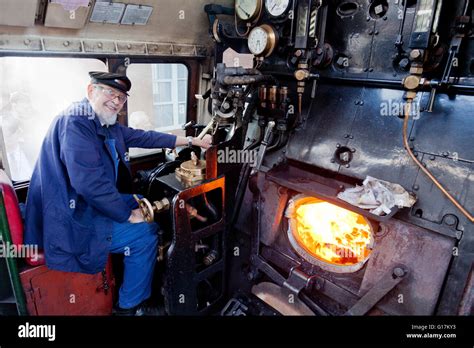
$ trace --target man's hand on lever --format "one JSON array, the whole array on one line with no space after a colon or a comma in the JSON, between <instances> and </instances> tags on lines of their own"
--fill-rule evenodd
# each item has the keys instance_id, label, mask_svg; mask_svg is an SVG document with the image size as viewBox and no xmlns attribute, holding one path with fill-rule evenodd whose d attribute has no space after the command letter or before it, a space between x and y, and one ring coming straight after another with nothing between
<instances>
[{"instance_id":1,"label":"man's hand on lever","mask_svg":"<svg viewBox=\"0 0 474 348\"><path fill-rule=\"evenodd\" d=\"M207 149L212 145L212 136L208 134L207 134L202 137L202 139L199 137L183 137L179 136L177 137L175 146L180 146L189 145L198 146L202 148Z\"/></svg>"},{"instance_id":2,"label":"man's hand on lever","mask_svg":"<svg viewBox=\"0 0 474 348\"><path fill-rule=\"evenodd\" d=\"M133 210L128 220L128 222L133 223L140 223L145 222L143 215L140 208L138 208Z\"/></svg>"}]
</instances>

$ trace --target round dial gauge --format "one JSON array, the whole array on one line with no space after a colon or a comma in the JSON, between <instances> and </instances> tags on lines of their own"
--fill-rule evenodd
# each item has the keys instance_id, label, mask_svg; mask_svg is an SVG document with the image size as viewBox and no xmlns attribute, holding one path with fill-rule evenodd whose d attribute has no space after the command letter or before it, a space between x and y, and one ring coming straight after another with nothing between
<instances>
[{"instance_id":1,"label":"round dial gauge","mask_svg":"<svg viewBox=\"0 0 474 348\"><path fill-rule=\"evenodd\" d=\"M277 42L277 34L274 29L269 25L265 24L255 28L249 33L248 40L248 46L251 53L257 56L263 56L267 57L271 54L276 46Z\"/></svg>"},{"instance_id":2,"label":"round dial gauge","mask_svg":"<svg viewBox=\"0 0 474 348\"><path fill-rule=\"evenodd\" d=\"M235 0L235 8L236 14L241 20L245 21L249 21L257 19L257 18L261 12L262 6L263 6L262 1L264 0Z\"/></svg>"},{"instance_id":3,"label":"round dial gauge","mask_svg":"<svg viewBox=\"0 0 474 348\"><path fill-rule=\"evenodd\" d=\"M282 15L289 9L290 5L290 0L265 0L265 6L266 10L270 15L274 17L278 17Z\"/></svg>"}]
</instances>

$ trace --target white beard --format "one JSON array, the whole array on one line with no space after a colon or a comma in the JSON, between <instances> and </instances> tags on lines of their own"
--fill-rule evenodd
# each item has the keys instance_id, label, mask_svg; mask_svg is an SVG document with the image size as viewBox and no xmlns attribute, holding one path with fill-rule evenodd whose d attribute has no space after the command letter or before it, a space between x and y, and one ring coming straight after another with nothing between
<instances>
[{"instance_id":1,"label":"white beard","mask_svg":"<svg viewBox=\"0 0 474 348\"><path fill-rule=\"evenodd\" d=\"M117 114L110 115L106 115L98 113L96 113L101 123L106 125L111 126L115 124L117 120Z\"/></svg>"}]
</instances>

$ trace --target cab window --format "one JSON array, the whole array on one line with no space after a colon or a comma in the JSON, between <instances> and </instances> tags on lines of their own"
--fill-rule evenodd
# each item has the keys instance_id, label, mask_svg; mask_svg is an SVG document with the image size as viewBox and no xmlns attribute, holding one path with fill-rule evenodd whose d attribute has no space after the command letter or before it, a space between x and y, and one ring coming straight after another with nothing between
<instances>
[{"instance_id":1,"label":"cab window","mask_svg":"<svg viewBox=\"0 0 474 348\"><path fill-rule=\"evenodd\" d=\"M188 78L188 68L183 64L160 63L158 64L130 64L127 69L127 75L132 82L132 87L130 95L128 99L128 125L133 128L147 130L152 130L180 135L186 135L181 127L186 121ZM130 148L130 154L131 158L156 152L158 150L152 149L144 149Z\"/></svg>"},{"instance_id":2,"label":"cab window","mask_svg":"<svg viewBox=\"0 0 474 348\"><path fill-rule=\"evenodd\" d=\"M3 141L2 147L6 153L3 157L4 166L8 169L11 178L14 182L29 181L44 138L51 122L60 112L69 106L72 102L82 100L86 95L86 87L90 79L87 72L95 70L106 71L106 66L102 61L95 59L69 58L14 57L0 57L0 64L0 123Z\"/></svg>"}]
</instances>

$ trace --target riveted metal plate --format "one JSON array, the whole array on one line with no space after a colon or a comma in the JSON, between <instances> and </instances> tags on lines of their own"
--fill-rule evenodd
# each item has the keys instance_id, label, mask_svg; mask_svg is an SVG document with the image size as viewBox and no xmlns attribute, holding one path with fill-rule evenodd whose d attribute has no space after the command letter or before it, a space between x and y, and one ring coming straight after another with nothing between
<instances>
[{"instance_id":1,"label":"riveted metal plate","mask_svg":"<svg viewBox=\"0 0 474 348\"><path fill-rule=\"evenodd\" d=\"M116 49L115 42L111 41L97 40L85 40L83 41L84 45L84 48L85 52L102 53L116 53Z\"/></svg>"}]
</instances>

